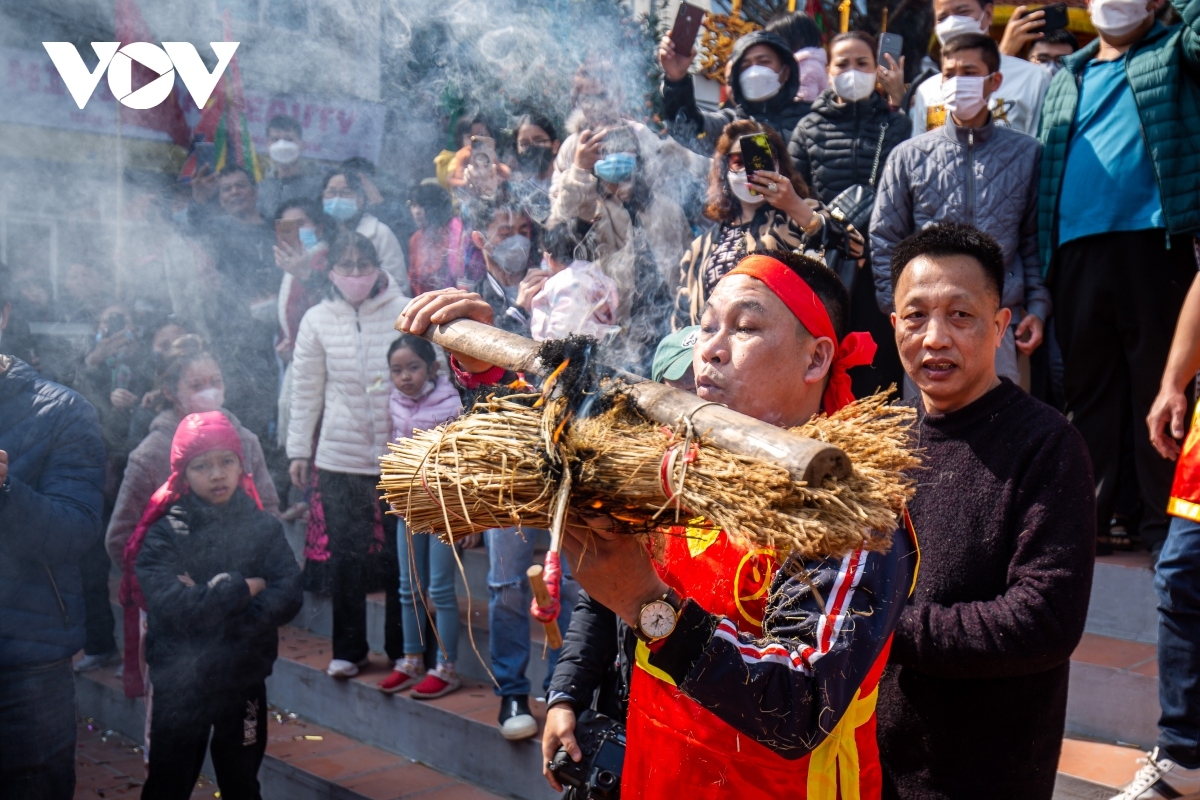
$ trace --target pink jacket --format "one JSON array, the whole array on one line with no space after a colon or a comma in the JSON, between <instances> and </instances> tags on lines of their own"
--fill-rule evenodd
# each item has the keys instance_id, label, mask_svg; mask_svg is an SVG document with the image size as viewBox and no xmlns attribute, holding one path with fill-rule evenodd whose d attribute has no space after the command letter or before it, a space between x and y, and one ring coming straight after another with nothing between
<instances>
[{"instance_id":1,"label":"pink jacket","mask_svg":"<svg viewBox=\"0 0 1200 800\"><path fill-rule=\"evenodd\" d=\"M799 49L794 55L798 65L798 72L800 83L800 89L796 99L805 102L812 103L829 85L827 70L828 58L826 51L819 46Z\"/></svg>"},{"instance_id":2,"label":"pink jacket","mask_svg":"<svg viewBox=\"0 0 1200 800\"><path fill-rule=\"evenodd\" d=\"M431 430L443 423L459 416L462 411L462 405L457 390L446 375L439 375L434 383L427 384L421 395L414 399L393 388L390 396L391 440L396 441L402 438L411 438L416 430Z\"/></svg>"}]
</instances>

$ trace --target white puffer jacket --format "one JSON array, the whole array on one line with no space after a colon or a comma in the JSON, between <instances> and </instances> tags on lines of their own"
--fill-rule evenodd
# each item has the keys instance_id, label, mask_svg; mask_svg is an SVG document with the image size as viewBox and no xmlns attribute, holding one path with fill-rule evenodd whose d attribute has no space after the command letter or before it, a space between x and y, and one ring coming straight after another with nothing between
<instances>
[{"instance_id":1,"label":"white puffer jacket","mask_svg":"<svg viewBox=\"0 0 1200 800\"><path fill-rule=\"evenodd\" d=\"M393 326L408 300L391 278L381 293L365 301L357 311L339 296L328 298L307 311L300 324L293 356L291 416L286 447L289 459L312 458L314 430L321 425L314 463L318 469L361 475L374 475L380 472L379 457L386 452L390 423L388 403L392 387L387 360L388 347L399 335Z\"/></svg>"}]
</instances>

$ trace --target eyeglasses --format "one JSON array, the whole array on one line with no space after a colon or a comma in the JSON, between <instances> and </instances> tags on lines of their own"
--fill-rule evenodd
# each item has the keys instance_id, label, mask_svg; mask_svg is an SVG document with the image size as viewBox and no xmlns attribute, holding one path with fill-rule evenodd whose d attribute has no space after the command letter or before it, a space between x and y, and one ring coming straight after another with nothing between
<instances>
[{"instance_id":1,"label":"eyeglasses","mask_svg":"<svg viewBox=\"0 0 1200 800\"><path fill-rule=\"evenodd\" d=\"M524 139L517 141L518 148L537 147L548 147L552 144L552 140L546 137L540 137L526 140Z\"/></svg>"}]
</instances>

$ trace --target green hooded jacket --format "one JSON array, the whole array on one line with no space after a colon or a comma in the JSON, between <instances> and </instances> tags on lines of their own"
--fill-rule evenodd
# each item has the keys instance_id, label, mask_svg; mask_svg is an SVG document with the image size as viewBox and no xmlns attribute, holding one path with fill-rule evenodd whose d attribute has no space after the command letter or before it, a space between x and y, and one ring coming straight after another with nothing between
<instances>
[{"instance_id":1,"label":"green hooded jacket","mask_svg":"<svg viewBox=\"0 0 1200 800\"><path fill-rule=\"evenodd\" d=\"M1143 136L1157 180L1168 234L1185 234L1200 231L1200 0L1170 0L1184 21L1169 28L1157 22L1144 38L1132 45L1126 55L1126 72L1140 116ZM1043 145L1039 198L1039 241L1044 272L1048 269L1057 246L1057 212L1084 67L1095 57L1100 44L1098 39L1076 53L1063 59L1063 68L1053 79L1044 103L1039 137Z\"/></svg>"}]
</instances>

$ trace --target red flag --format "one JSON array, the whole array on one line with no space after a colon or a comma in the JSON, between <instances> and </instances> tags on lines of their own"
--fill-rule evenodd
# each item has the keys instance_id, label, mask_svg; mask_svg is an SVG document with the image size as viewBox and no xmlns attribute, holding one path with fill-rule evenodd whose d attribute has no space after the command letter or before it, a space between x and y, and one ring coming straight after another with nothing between
<instances>
[{"instance_id":1,"label":"red flag","mask_svg":"<svg viewBox=\"0 0 1200 800\"><path fill-rule=\"evenodd\" d=\"M121 105L121 122L167 133L175 144L186 148L191 146L191 134L183 113L181 102L182 95L178 81L166 100L154 108L143 110L131 109ZM149 29L135 0L114 0L115 35L123 45L138 41L156 43L155 39ZM156 73L135 61L133 65L132 87L135 91L158 77Z\"/></svg>"}]
</instances>

